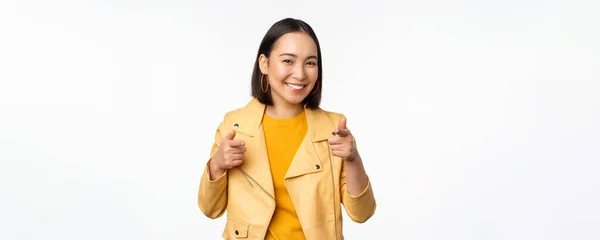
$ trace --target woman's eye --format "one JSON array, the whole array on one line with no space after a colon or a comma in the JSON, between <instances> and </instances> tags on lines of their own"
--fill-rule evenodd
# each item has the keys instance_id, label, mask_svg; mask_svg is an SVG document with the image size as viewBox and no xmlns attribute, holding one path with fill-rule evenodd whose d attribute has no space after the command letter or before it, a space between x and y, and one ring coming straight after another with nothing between
<instances>
[{"instance_id":1,"label":"woman's eye","mask_svg":"<svg viewBox=\"0 0 600 240\"><path fill-rule=\"evenodd\" d=\"M315 62L308 62L307 64L312 66L316 66L318 64Z\"/></svg>"},{"instance_id":2,"label":"woman's eye","mask_svg":"<svg viewBox=\"0 0 600 240\"><path fill-rule=\"evenodd\" d=\"M285 63L292 63L292 61L288 59L282 61Z\"/></svg>"}]
</instances>

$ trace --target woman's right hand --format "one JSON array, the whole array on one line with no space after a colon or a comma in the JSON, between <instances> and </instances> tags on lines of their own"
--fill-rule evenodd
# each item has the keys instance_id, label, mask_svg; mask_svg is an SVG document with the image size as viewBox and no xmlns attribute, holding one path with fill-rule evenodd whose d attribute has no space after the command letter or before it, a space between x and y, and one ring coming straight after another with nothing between
<instances>
[{"instance_id":1,"label":"woman's right hand","mask_svg":"<svg viewBox=\"0 0 600 240\"><path fill-rule=\"evenodd\" d=\"M224 174L226 170L236 167L242 164L243 157L246 150L245 146L245 142L241 140L233 140L237 132L233 131L225 136L222 140L219 148L210 161L209 166L209 171L211 180L213 180Z\"/></svg>"}]
</instances>

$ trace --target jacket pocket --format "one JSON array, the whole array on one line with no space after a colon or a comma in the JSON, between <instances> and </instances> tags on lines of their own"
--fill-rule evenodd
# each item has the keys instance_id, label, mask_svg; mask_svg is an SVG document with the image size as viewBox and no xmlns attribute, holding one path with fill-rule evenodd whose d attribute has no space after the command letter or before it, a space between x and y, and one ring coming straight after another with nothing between
<instances>
[{"instance_id":1,"label":"jacket pocket","mask_svg":"<svg viewBox=\"0 0 600 240\"><path fill-rule=\"evenodd\" d=\"M248 233L249 225L245 223L235 219L231 217L228 217L226 228L230 236L237 238L235 239L241 238L243 239L248 237Z\"/></svg>"}]
</instances>

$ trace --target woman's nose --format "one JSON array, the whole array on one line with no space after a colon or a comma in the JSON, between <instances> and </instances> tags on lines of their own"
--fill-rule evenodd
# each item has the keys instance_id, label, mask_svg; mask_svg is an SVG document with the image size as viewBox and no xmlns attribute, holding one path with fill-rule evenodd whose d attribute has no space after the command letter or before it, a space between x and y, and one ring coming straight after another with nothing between
<instances>
[{"instance_id":1,"label":"woman's nose","mask_svg":"<svg viewBox=\"0 0 600 240\"><path fill-rule=\"evenodd\" d=\"M302 80L306 78L306 75L304 67L302 64L298 64L293 68L293 72L292 76L297 79L300 80Z\"/></svg>"}]
</instances>

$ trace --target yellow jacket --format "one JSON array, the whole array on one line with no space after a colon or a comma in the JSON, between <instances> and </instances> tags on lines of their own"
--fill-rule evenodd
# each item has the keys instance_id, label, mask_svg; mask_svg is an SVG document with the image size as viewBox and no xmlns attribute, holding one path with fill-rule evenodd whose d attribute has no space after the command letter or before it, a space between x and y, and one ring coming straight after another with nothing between
<instances>
[{"instance_id":1,"label":"yellow jacket","mask_svg":"<svg viewBox=\"0 0 600 240\"><path fill-rule=\"evenodd\" d=\"M245 107L226 113L216 132L210 156L212 157L218 149L223 136L234 130L236 131L235 139L245 141L246 151L242 165L228 170L224 175L213 181L209 179L207 163L201 177L198 195L198 205L202 212L211 219L215 219L227 212L227 221L222 236L226 239L264 239L275 207L274 191L261 121L266 106L254 98ZM306 108L308 131L285 176L285 183L296 210L307 240L318 239L343 239L342 226L341 203L350 218L355 222L364 223L375 213L376 203L370 182L362 193L357 196L350 195L347 191L344 167L345 163L341 158L333 156L329 147L328 139L336 128L339 120L343 115L318 109L314 110Z\"/></svg>"}]
</instances>

